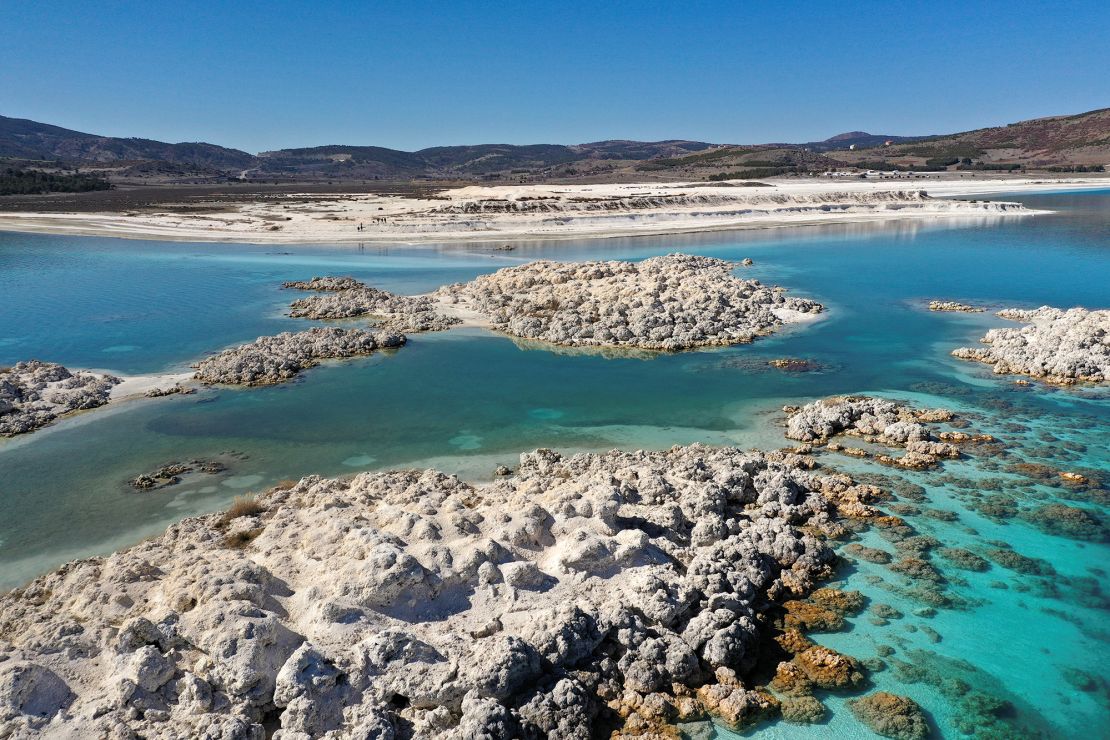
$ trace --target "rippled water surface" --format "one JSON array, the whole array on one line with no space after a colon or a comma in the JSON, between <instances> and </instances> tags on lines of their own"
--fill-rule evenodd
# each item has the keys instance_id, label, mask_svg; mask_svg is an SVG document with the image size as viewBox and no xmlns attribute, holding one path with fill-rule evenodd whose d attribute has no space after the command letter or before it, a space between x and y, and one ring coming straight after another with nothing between
<instances>
[{"instance_id":1,"label":"rippled water surface","mask_svg":"<svg viewBox=\"0 0 1110 740\"><path fill-rule=\"evenodd\" d=\"M174 518L222 507L238 493L307 474L334 475L401 465L433 466L474 479L488 479L496 465L538 446L574 449L660 447L696 441L769 447L782 446L780 406L836 393L877 393L961 410L976 428L1004 440L1007 450L950 463L941 472L913 473L895 505L919 533L988 557L986 571L961 570L935 552L929 558L947 580L928 592L883 565L859 561L840 572L841 585L864 592L871 604L846 630L814 639L862 659L883 655L884 669L870 673L873 686L918 699L943 736L1107 735L1108 601L1101 589L1110 563L1103 529L1080 531L1059 526L1046 506L1062 503L1104 516L1110 475L1110 401L1104 391L1024 388L947 355L1003 322L989 314L935 314L922 310L923 300L945 298L1008 306L1110 306L1110 192L1093 193L1012 197L1055 215L937 225L909 223L580 242L521 244L509 253L484 244L452 249L201 245L0 233L0 365L31 357L128 374L178 371L206 353L253 337L309 325L282 315L291 296L279 282L322 274L350 274L384 289L412 294L528 259L637 258L678 250L756 262L743 273L826 303L825 319L749 346L669 355L567 353L469 329L414 337L401 351L314 369L295 382L267 389L217 390L130 404L77 417L29 437L0 443L0 586L12 586L67 559L104 552L160 530ZM172 460L218 457L231 467L225 475L195 477L158 492L138 494L125 481ZM757 732L773 737L869 737L844 706L845 696L830 696L831 716L820 726L764 725ZM1089 473L1103 484L1075 487L1021 462ZM766 360L787 356L816 361L817 372L787 373L766 366ZM1046 563L1020 573L1002 548ZM822 460L854 472L884 472L844 457ZM870 530L858 541L897 554L896 545Z\"/></svg>"}]
</instances>

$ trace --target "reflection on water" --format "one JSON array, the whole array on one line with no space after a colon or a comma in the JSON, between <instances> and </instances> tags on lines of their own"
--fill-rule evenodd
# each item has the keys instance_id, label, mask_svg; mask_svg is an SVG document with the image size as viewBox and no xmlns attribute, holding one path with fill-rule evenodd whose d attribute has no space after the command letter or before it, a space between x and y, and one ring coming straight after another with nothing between
<instances>
[{"instance_id":1,"label":"reflection on water","mask_svg":"<svg viewBox=\"0 0 1110 740\"><path fill-rule=\"evenodd\" d=\"M32 357L129 373L164 371L234 342L307 324L282 316L291 296L277 288L283 280L348 273L379 287L412 294L528 259L640 258L678 250L756 262L741 273L816 299L829 307L824 320L743 346L678 354L577 352L511 340L473 329L417 336L399 352L320 367L281 387L245 390L215 389L93 413L20 441L0 442L0 586L10 586L70 558L124 546L182 516L221 507L242 491L309 474L339 475L383 467L424 464L482 480L529 448L663 447L690 442L770 447L785 443L776 425L781 405L836 393L881 392L966 410L977 428L997 435L1006 448L948 465L942 473L910 473L896 503L918 532L954 551L928 557L946 579L939 603L885 565L861 561L843 574L845 587L863 590L872 605L846 632L817 636L818 641L861 658L882 657L886 669L871 675L875 686L918 699L945 734L957 734L971 721L1009 737L1021 727L1056 734L1106 729L1108 693L1100 668L1108 656L1105 629L1105 485L1066 487L1044 469L1088 470L1097 481L1110 480L1110 403L1103 392L1017 388L947 354L1002 322L990 314L931 314L921 307L931 297L997 305L1110 305L1110 193L1020 197L1031 207L1058 210L1055 215L967 224L909 222L596 241L519 244L511 253L493 246L342 248L197 245L0 234L0 365ZM231 461L227 473L187 479L177 486L139 494L126 481L171 461L219 457ZM807 728L778 724L760 729L772 737L862 737L841 696L831 698L828 724ZM814 371L793 373L766 364L781 357L809 360ZM868 531L859 543L897 554L899 544ZM965 551L987 563L983 571L958 567L979 562L954 550ZM832 459L847 470L863 470L861 463ZM1043 560L1054 574L1037 574Z\"/></svg>"}]
</instances>

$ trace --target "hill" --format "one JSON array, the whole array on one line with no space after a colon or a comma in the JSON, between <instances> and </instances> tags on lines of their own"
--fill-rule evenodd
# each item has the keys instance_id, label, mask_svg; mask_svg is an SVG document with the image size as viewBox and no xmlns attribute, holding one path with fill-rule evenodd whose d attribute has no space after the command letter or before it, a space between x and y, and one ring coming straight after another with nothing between
<instances>
[{"instance_id":1,"label":"hill","mask_svg":"<svg viewBox=\"0 0 1110 740\"><path fill-rule=\"evenodd\" d=\"M145 160L165 162L197 168L224 170L247 167L255 160L252 154L207 143L181 143L175 144L140 138L124 138L100 136L27 120L0 116L0 157L29 160L97 163L101 164L135 162Z\"/></svg>"},{"instance_id":2,"label":"hill","mask_svg":"<svg viewBox=\"0 0 1110 740\"><path fill-rule=\"evenodd\" d=\"M855 151L844 157L847 162L875 159L912 166L931 160L940 162L958 160L947 166L998 168L1014 165L1027 168L1072 168L1110 164L1110 107L1074 115L1046 117L948 135L927 137L911 142Z\"/></svg>"},{"instance_id":3,"label":"hill","mask_svg":"<svg viewBox=\"0 0 1110 740\"><path fill-rule=\"evenodd\" d=\"M1021 169L1080 171L1110 163L1110 108L1075 115L1050 117L941 136L899 136L850 131L818 142L732 145L677 139L649 142L615 139L572 145L550 144L517 145L490 144L431 147L412 152L374 146L333 145L276 150L254 154L207 143L168 143L149 139L100 136L27 120L0 116L0 156L8 166L61 174L92 169L117 181L222 181L230 178L276 182L302 182L433 179L438 180L570 180L753 179L847 168L937 170L953 168L998 170Z\"/></svg>"}]
</instances>

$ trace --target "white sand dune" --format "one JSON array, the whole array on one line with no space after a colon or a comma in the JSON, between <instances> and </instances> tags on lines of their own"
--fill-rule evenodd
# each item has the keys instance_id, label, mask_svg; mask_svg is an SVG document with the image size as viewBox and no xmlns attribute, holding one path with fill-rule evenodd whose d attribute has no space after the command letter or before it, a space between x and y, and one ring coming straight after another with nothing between
<instances>
[{"instance_id":1,"label":"white sand dune","mask_svg":"<svg viewBox=\"0 0 1110 740\"><path fill-rule=\"evenodd\" d=\"M787 179L760 186L694 183L474 186L445 190L438 195L420 199L375 194L327 195L295 194L248 203L227 204L226 210L196 214L152 211L140 213L0 213L0 230L166 240L293 244L297 243L438 242L470 240L590 238L774 227L793 225L914 219L1009 217L1038 213L1013 202L946 199L988 194L1080 189L1110 186L1110 178L1089 177L1060 179L925 179L912 181Z\"/></svg>"}]
</instances>

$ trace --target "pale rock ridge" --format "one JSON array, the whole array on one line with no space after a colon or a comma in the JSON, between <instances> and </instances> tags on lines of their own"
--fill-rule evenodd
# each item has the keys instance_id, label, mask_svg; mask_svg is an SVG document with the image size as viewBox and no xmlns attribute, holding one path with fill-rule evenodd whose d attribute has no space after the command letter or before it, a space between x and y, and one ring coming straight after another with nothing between
<instances>
[{"instance_id":1,"label":"pale rock ridge","mask_svg":"<svg viewBox=\"0 0 1110 740\"><path fill-rule=\"evenodd\" d=\"M367 286L349 277L315 277L310 281L299 283L285 283L284 287L296 287L303 290L329 291L328 293L297 300L291 304L290 316L295 318L322 319L339 319L370 315L381 317L376 324L379 328L397 332L440 331L461 323L461 319L438 312L436 302L428 296L404 296Z\"/></svg>"},{"instance_id":2,"label":"pale rock ridge","mask_svg":"<svg viewBox=\"0 0 1110 740\"><path fill-rule=\"evenodd\" d=\"M309 291L338 291L365 288L365 284L350 276L315 276L307 281L287 281L282 284L282 288Z\"/></svg>"},{"instance_id":3,"label":"pale rock ridge","mask_svg":"<svg viewBox=\"0 0 1110 740\"><path fill-rule=\"evenodd\" d=\"M386 331L372 332L360 329L314 328L299 332L260 337L253 342L225 350L196 364L195 379L206 383L255 386L279 383L294 377L302 370L312 367L327 359L347 358L369 354L377 350L400 347L407 341L403 334Z\"/></svg>"},{"instance_id":4,"label":"pale rock ridge","mask_svg":"<svg viewBox=\"0 0 1110 740\"><path fill-rule=\"evenodd\" d=\"M478 488L431 470L361 474L348 481L313 478L263 495L253 507L181 521L163 535L104 558L76 561L0 598L0 736L217 737L262 739L264 717L281 724L274 738L576 738L588 736L602 711L633 724L715 711L736 725L779 708L777 699L743 681L767 635L771 605L802 596L831 571L834 554L813 533L841 530L824 490L845 492L845 476L825 477L810 471L804 456L691 446L656 452L561 455L544 449L522 455L518 475ZM857 681L855 662L800 648L802 655L846 671L844 680Z\"/></svg>"},{"instance_id":5,"label":"pale rock ridge","mask_svg":"<svg viewBox=\"0 0 1110 740\"><path fill-rule=\"evenodd\" d=\"M960 449L949 440L968 441L988 441L987 437L953 433L940 433L946 440L934 435L925 422L949 421L954 415L946 409L913 409L903 403L879 398L847 396L822 399L800 407L785 407L788 417L785 434L788 438L811 443L828 444L830 438L840 435L849 435L890 447L905 448L906 454L898 458L881 455L876 458L880 462L913 469L932 467L942 458L960 458ZM858 456L871 456L860 448L840 448L829 444L829 448L854 453Z\"/></svg>"},{"instance_id":6,"label":"pale rock ridge","mask_svg":"<svg viewBox=\"0 0 1110 740\"><path fill-rule=\"evenodd\" d=\"M10 368L0 370L0 436L12 436L33 431L49 424L59 417L80 410L92 409L108 403L112 387L120 383L120 379L115 376L84 371L72 372L60 364L32 360L18 363Z\"/></svg>"},{"instance_id":7,"label":"pale rock ridge","mask_svg":"<svg viewBox=\"0 0 1110 740\"><path fill-rule=\"evenodd\" d=\"M1023 374L1055 384L1070 385L1079 382L1102 383L1110 381L1110 310L1089 310L1079 307L1066 310L1044 306L1035 310L1007 309L998 312L999 317L1027 324L1019 328L1009 327L990 329L981 340L985 347L955 349L952 356L991 364L995 374Z\"/></svg>"},{"instance_id":8,"label":"pale rock ridge","mask_svg":"<svg viewBox=\"0 0 1110 740\"><path fill-rule=\"evenodd\" d=\"M458 305L488 316L493 328L515 336L569 346L611 346L661 350L674 350L749 342L788 323L799 321L822 310L822 305L811 300L783 296L783 289L735 277L732 273L733 264L720 259L672 253L638 262L606 261L571 263L540 261L502 269L472 281L443 287L435 294L442 302Z\"/></svg>"},{"instance_id":9,"label":"pale rock ridge","mask_svg":"<svg viewBox=\"0 0 1110 740\"><path fill-rule=\"evenodd\" d=\"M940 312L963 312L976 313L983 312L987 309L954 301L931 300L928 305L929 311Z\"/></svg>"}]
</instances>

